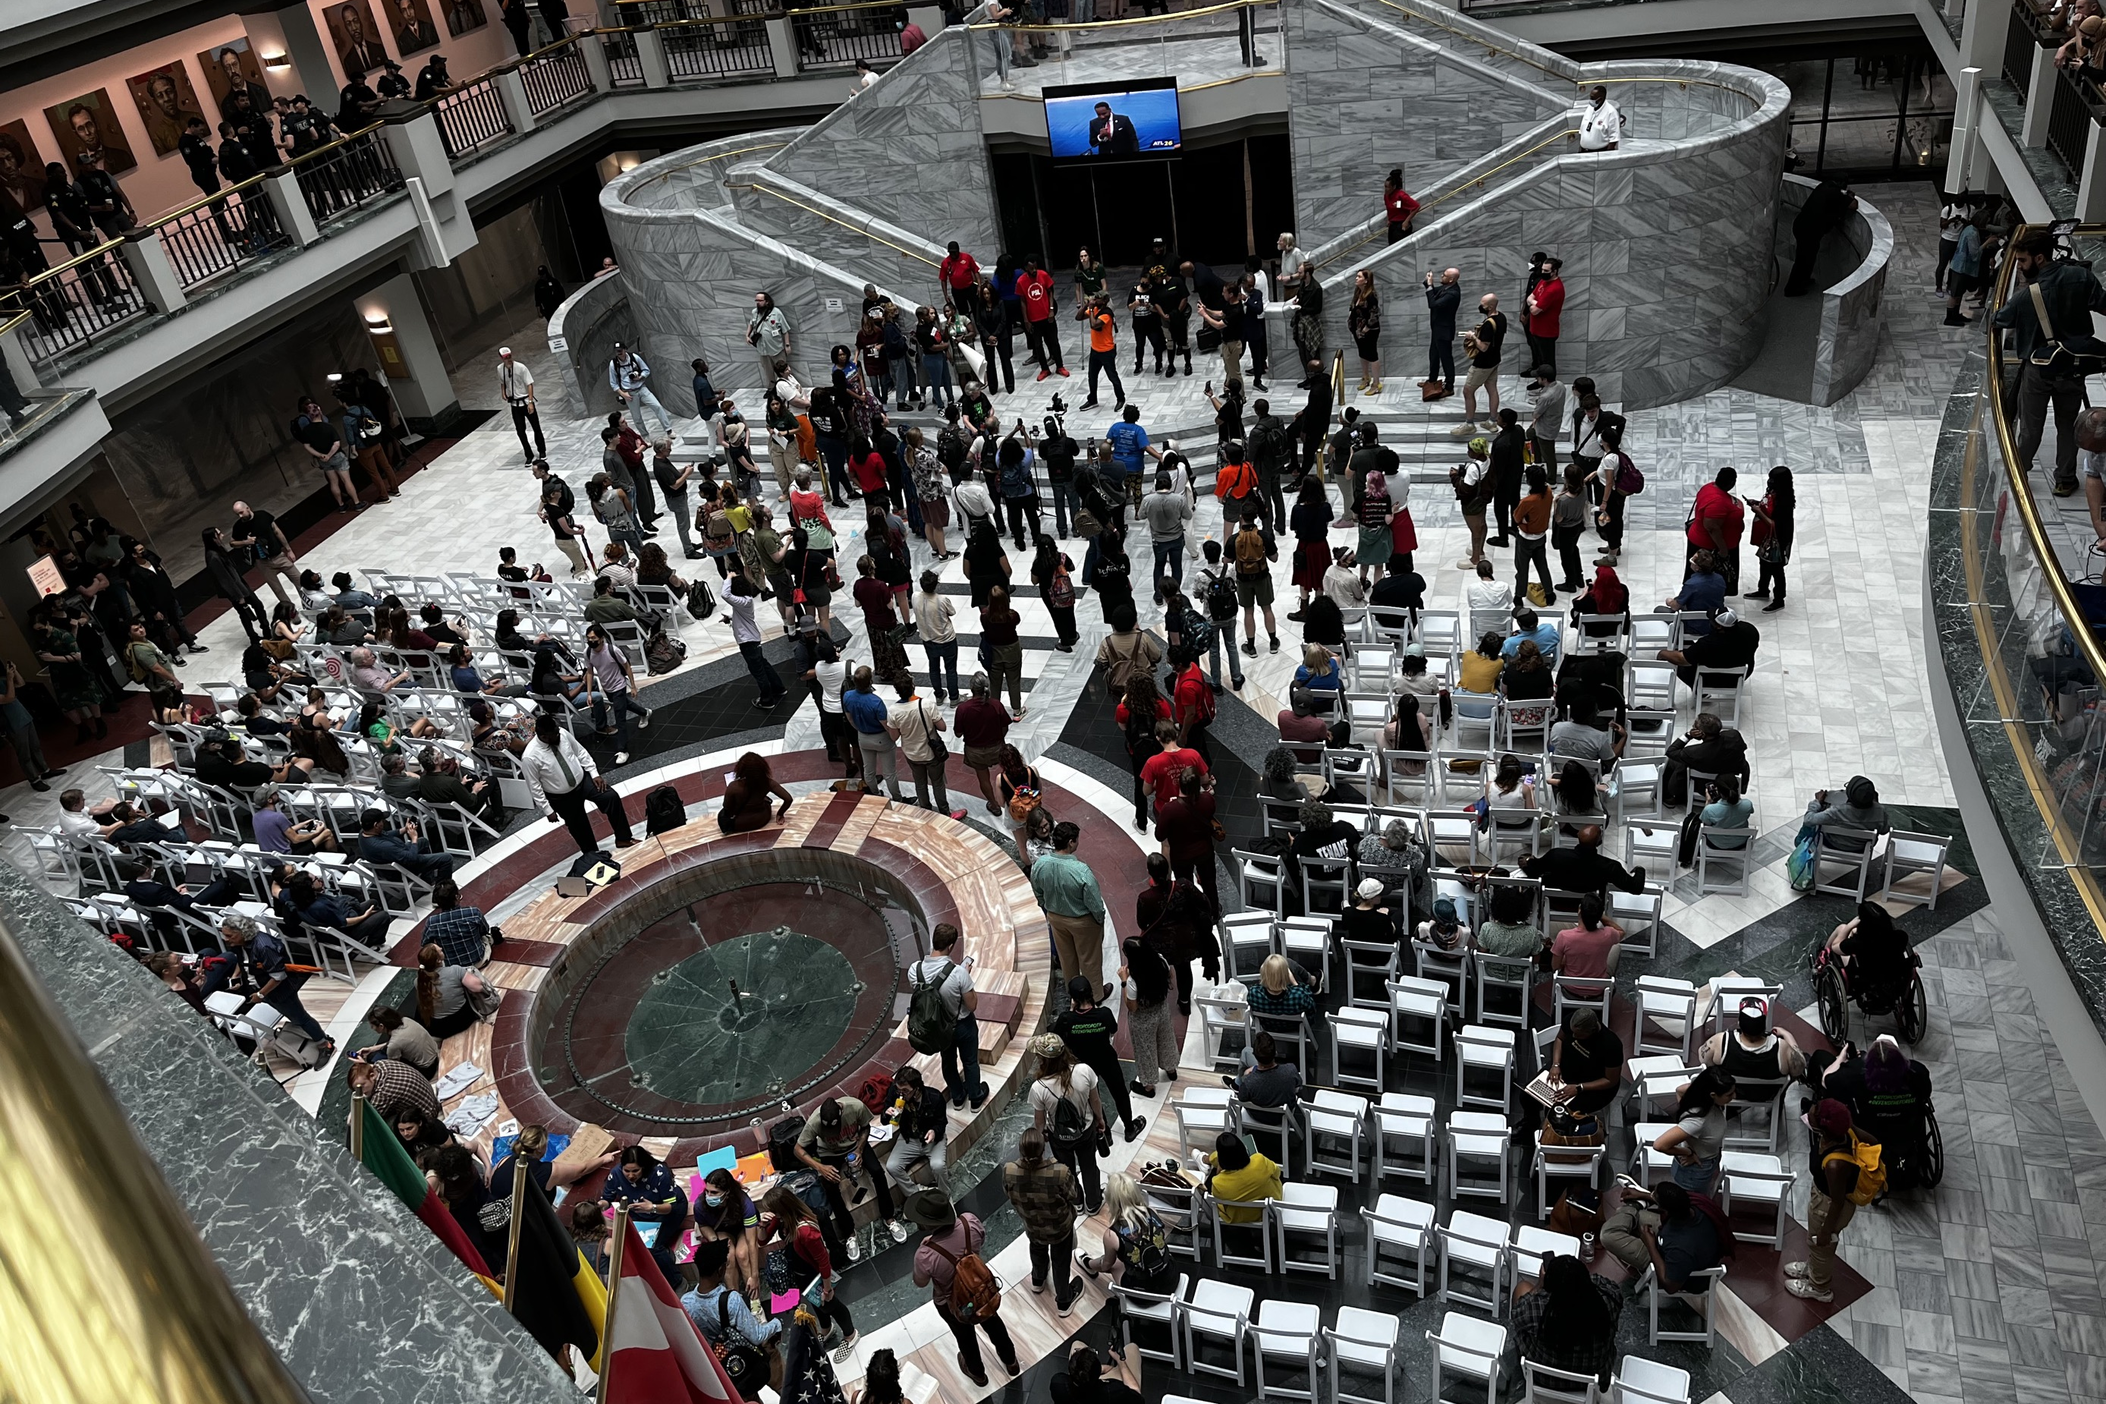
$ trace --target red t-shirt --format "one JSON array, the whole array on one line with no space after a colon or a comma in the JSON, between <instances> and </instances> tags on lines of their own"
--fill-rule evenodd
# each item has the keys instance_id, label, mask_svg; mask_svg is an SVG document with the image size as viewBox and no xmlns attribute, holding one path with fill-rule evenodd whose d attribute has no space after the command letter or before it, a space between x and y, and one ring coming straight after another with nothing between
<instances>
[{"instance_id":1,"label":"red t-shirt","mask_svg":"<svg viewBox=\"0 0 2106 1404\"><path fill-rule=\"evenodd\" d=\"M958 707L954 720L961 744L972 747L995 746L1001 744L1011 724L1007 711L998 703L988 699L970 698Z\"/></svg>"},{"instance_id":2,"label":"red t-shirt","mask_svg":"<svg viewBox=\"0 0 2106 1404\"><path fill-rule=\"evenodd\" d=\"M850 467L861 491L867 494L884 490L888 487L886 463L882 456L874 452L851 459Z\"/></svg>"},{"instance_id":3,"label":"red t-shirt","mask_svg":"<svg viewBox=\"0 0 2106 1404\"><path fill-rule=\"evenodd\" d=\"M1211 720L1214 709L1212 689L1196 661L1178 676L1174 691L1177 719L1186 722Z\"/></svg>"},{"instance_id":4,"label":"red t-shirt","mask_svg":"<svg viewBox=\"0 0 2106 1404\"><path fill-rule=\"evenodd\" d=\"M1737 547L1741 539L1744 523L1743 509L1734 495L1714 482L1705 484L1697 494L1694 511L1687 530L1687 538L1693 546L1709 548L1715 544L1707 522L1716 521L1728 547Z\"/></svg>"},{"instance_id":5,"label":"red t-shirt","mask_svg":"<svg viewBox=\"0 0 2106 1404\"><path fill-rule=\"evenodd\" d=\"M1158 835L1169 849L1168 856L1177 859L1193 859L1207 856L1213 849L1213 823L1216 810L1216 796L1209 791L1194 797L1180 796L1159 806Z\"/></svg>"},{"instance_id":6,"label":"red t-shirt","mask_svg":"<svg viewBox=\"0 0 2106 1404\"><path fill-rule=\"evenodd\" d=\"M1130 714L1127 704L1122 699L1115 711L1115 720L1122 730L1126 727ZM1156 703L1156 716L1161 719L1171 719L1173 715L1168 701L1158 697Z\"/></svg>"},{"instance_id":7,"label":"red t-shirt","mask_svg":"<svg viewBox=\"0 0 2106 1404\"><path fill-rule=\"evenodd\" d=\"M1184 768L1191 767L1206 773L1208 768L1204 760L1197 751L1188 747L1180 747L1160 752L1145 763L1140 777L1159 806L1178 795L1180 777Z\"/></svg>"},{"instance_id":8,"label":"red t-shirt","mask_svg":"<svg viewBox=\"0 0 2106 1404\"><path fill-rule=\"evenodd\" d=\"M1044 320L1051 315L1053 307L1052 294L1054 279L1050 273L1042 269L1034 276L1028 272L1019 274L1016 286L1017 295L1022 301L1026 318L1031 321Z\"/></svg>"},{"instance_id":9,"label":"red t-shirt","mask_svg":"<svg viewBox=\"0 0 2106 1404\"><path fill-rule=\"evenodd\" d=\"M882 627L890 628L893 604L893 592L889 586L874 576L865 576L858 579L853 591L855 601L873 623L873 627L878 627L877 621L882 621Z\"/></svg>"},{"instance_id":10,"label":"red t-shirt","mask_svg":"<svg viewBox=\"0 0 2106 1404\"><path fill-rule=\"evenodd\" d=\"M947 255L940 266L940 274L944 283L955 290L962 290L970 288L979 275L979 267L971 253L962 251L956 255Z\"/></svg>"},{"instance_id":11,"label":"red t-shirt","mask_svg":"<svg viewBox=\"0 0 2106 1404\"><path fill-rule=\"evenodd\" d=\"M1565 287L1561 278L1553 277L1538 283L1532 295L1537 305L1538 311L1529 314L1524 301L1524 323L1528 332L1541 337L1556 337L1560 335L1560 315L1565 296Z\"/></svg>"},{"instance_id":12,"label":"red t-shirt","mask_svg":"<svg viewBox=\"0 0 2106 1404\"><path fill-rule=\"evenodd\" d=\"M1290 710L1279 711L1276 719L1281 739L1288 742L1301 743L1327 742L1329 735L1329 724L1322 718L1314 716L1298 717Z\"/></svg>"},{"instance_id":13,"label":"red t-shirt","mask_svg":"<svg viewBox=\"0 0 2106 1404\"><path fill-rule=\"evenodd\" d=\"M1421 209L1420 202L1405 191L1398 190L1385 193L1385 205L1389 222L1399 224L1407 223Z\"/></svg>"}]
</instances>

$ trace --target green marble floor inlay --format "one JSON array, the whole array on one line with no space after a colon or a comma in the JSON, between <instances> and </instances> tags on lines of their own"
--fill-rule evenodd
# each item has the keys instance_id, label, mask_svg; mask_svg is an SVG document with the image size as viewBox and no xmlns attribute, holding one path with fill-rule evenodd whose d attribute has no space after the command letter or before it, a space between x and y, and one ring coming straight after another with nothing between
<instances>
[{"instance_id":1,"label":"green marble floor inlay","mask_svg":"<svg viewBox=\"0 0 2106 1404\"><path fill-rule=\"evenodd\" d=\"M656 976L633 1009L624 1044L634 1084L655 1094L698 1105L757 1104L780 1096L828 1052L849 1029L861 985L846 955L820 939L781 928L734 937L694 954Z\"/></svg>"}]
</instances>

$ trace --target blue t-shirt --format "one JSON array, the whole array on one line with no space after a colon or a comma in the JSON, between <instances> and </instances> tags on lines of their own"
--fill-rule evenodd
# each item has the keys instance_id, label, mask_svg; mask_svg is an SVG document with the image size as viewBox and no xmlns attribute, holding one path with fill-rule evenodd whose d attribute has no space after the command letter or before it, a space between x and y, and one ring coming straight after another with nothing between
<instances>
[{"instance_id":1,"label":"blue t-shirt","mask_svg":"<svg viewBox=\"0 0 2106 1404\"><path fill-rule=\"evenodd\" d=\"M263 851L269 853L290 853L291 845L287 835L292 822L283 812L274 809L260 809L254 812L253 821L256 844Z\"/></svg>"},{"instance_id":2,"label":"blue t-shirt","mask_svg":"<svg viewBox=\"0 0 2106 1404\"><path fill-rule=\"evenodd\" d=\"M1507 637L1502 647L1502 657L1511 660L1517 653L1522 641L1532 641L1537 644L1539 651L1546 660L1554 663L1557 659L1561 641L1559 625L1540 620L1537 626L1533 631L1519 631Z\"/></svg>"},{"instance_id":3,"label":"blue t-shirt","mask_svg":"<svg viewBox=\"0 0 2106 1404\"><path fill-rule=\"evenodd\" d=\"M483 689L483 682L477 669L470 664L451 668L452 681L457 691L463 693L480 694Z\"/></svg>"},{"instance_id":4,"label":"blue t-shirt","mask_svg":"<svg viewBox=\"0 0 2106 1404\"><path fill-rule=\"evenodd\" d=\"M874 735L884 731L884 723L888 713L884 701L875 691L866 692L850 687L843 694L843 710L859 733Z\"/></svg>"},{"instance_id":5,"label":"blue t-shirt","mask_svg":"<svg viewBox=\"0 0 2106 1404\"><path fill-rule=\"evenodd\" d=\"M1716 572L1690 575L1677 595L1682 611L1703 612L1723 606L1726 595L1725 576ZM1684 637L1700 637L1710 632L1711 626L1707 620L1689 620L1683 624Z\"/></svg>"},{"instance_id":6,"label":"blue t-shirt","mask_svg":"<svg viewBox=\"0 0 2106 1404\"><path fill-rule=\"evenodd\" d=\"M1122 419L1111 426L1106 433L1106 440L1112 446L1115 462L1123 473L1132 474L1141 471L1144 452L1149 445L1149 438L1144 428L1139 423L1130 423Z\"/></svg>"}]
</instances>

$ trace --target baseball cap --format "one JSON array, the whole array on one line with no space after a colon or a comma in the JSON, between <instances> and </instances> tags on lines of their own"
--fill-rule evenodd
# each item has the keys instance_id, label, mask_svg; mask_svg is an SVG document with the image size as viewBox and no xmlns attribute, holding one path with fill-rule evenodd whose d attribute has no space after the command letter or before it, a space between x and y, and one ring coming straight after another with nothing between
<instances>
[{"instance_id":1,"label":"baseball cap","mask_svg":"<svg viewBox=\"0 0 2106 1404\"><path fill-rule=\"evenodd\" d=\"M1436 899L1433 908L1434 920L1445 923L1454 922L1457 918L1455 903L1451 898L1444 897Z\"/></svg>"},{"instance_id":2,"label":"baseball cap","mask_svg":"<svg viewBox=\"0 0 2106 1404\"><path fill-rule=\"evenodd\" d=\"M1363 878L1356 888L1356 896L1361 900L1371 900L1381 896L1385 890L1384 885L1378 878Z\"/></svg>"},{"instance_id":3,"label":"baseball cap","mask_svg":"<svg viewBox=\"0 0 2106 1404\"><path fill-rule=\"evenodd\" d=\"M509 356L513 354L512 348L508 346L501 346L498 350L499 356Z\"/></svg>"},{"instance_id":4,"label":"baseball cap","mask_svg":"<svg viewBox=\"0 0 2106 1404\"><path fill-rule=\"evenodd\" d=\"M1729 607L1720 607L1712 615L1713 622L1719 626L1730 627L1738 623L1738 615Z\"/></svg>"}]
</instances>

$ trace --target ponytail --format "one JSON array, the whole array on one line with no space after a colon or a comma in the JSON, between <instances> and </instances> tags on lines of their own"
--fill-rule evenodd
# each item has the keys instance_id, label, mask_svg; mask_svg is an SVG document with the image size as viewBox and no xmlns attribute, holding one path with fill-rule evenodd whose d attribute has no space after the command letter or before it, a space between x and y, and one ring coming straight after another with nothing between
<instances>
[{"instance_id":1,"label":"ponytail","mask_svg":"<svg viewBox=\"0 0 2106 1404\"><path fill-rule=\"evenodd\" d=\"M439 972L443 963L443 952L435 945L426 944L419 952L419 968L416 987L417 995L418 1019L428 1030L435 1022Z\"/></svg>"},{"instance_id":2,"label":"ponytail","mask_svg":"<svg viewBox=\"0 0 2106 1404\"><path fill-rule=\"evenodd\" d=\"M1025 1128L1019 1139L1018 1150L1018 1165L1026 1171L1035 1171L1044 1166L1047 1159L1047 1146L1044 1134L1035 1126Z\"/></svg>"}]
</instances>

